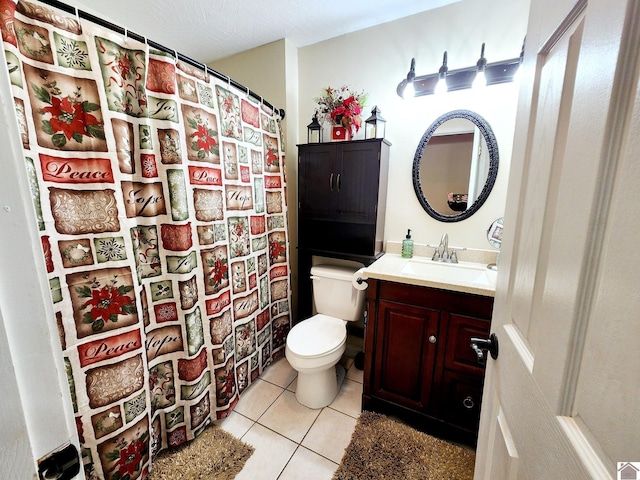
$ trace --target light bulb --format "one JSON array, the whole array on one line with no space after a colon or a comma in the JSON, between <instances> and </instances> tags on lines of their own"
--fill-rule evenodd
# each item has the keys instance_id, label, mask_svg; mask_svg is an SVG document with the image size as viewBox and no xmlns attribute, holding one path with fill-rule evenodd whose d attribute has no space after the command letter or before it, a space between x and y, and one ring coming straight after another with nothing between
<instances>
[{"instance_id":1,"label":"light bulb","mask_svg":"<svg viewBox=\"0 0 640 480\"><path fill-rule=\"evenodd\" d=\"M438 81L434 89L434 94L439 95L443 94L447 92L447 88L446 77L441 77Z\"/></svg>"},{"instance_id":2,"label":"light bulb","mask_svg":"<svg viewBox=\"0 0 640 480\"><path fill-rule=\"evenodd\" d=\"M415 95L414 83L412 82L407 82L403 94L403 98L405 99L409 99L414 97Z\"/></svg>"},{"instance_id":3,"label":"light bulb","mask_svg":"<svg viewBox=\"0 0 640 480\"><path fill-rule=\"evenodd\" d=\"M472 86L473 89L480 89L486 86L487 83L485 74L484 70L479 70L476 75L476 76L473 81Z\"/></svg>"}]
</instances>

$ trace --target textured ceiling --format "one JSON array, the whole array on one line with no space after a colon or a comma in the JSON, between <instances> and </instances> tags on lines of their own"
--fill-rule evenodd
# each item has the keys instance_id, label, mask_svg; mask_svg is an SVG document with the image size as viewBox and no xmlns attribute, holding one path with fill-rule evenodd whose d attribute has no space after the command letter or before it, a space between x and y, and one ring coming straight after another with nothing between
<instances>
[{"instance_id":1,"label":"textured ceiling","mask_svg":"<svg viewBox=\"0 0 640 480\"><path fill-rule=\"evenodd\" d=\"M284 38L291 40L298 47L309 45L317 42L456 2L460 0L295 0L110 0L106 1L86 0L62 0L66 3L125 28L201 62L206 63Z\"/></svg>"}]
</instances>

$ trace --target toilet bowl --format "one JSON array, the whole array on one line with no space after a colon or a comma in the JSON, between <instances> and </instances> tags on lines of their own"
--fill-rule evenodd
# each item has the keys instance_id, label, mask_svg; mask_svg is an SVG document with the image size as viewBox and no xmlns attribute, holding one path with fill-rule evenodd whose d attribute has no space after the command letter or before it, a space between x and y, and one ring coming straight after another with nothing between
<instances>
[{"instance_id":1,"label":"toilet bowl","mask_svg":"<svg viewBox=\"0 0 640 480\"><path fill-rule=\"evenodd\" d=\"M347 337L346 322L334 317L318 314L294 326L288 336L285 353L286 357L292 368L298 372L296 395L298 402L310 408L322 408L330 404L337 395L338 389L335 366L342 356L345 350Z\"/></svg>"},{"instance_id":2,"label":"toilet bowl","mask_svg":"<svg viewBox=\"0 0 640 480\"><path fill-rule=\"evenodd\" d=\"M299 403L313 409L323 408L331 403L338 393L338 384L335 366L345 352L347 335L346 323L361 318L364 302L364 291L353 288L352 281L356 268L321 265L311 268L311 277L313 281L314 301L318 314L295 325L287 336L285 355L292 368L298 372L298 378L296 390L296 398Z\"/></svg>"}]
</instances>

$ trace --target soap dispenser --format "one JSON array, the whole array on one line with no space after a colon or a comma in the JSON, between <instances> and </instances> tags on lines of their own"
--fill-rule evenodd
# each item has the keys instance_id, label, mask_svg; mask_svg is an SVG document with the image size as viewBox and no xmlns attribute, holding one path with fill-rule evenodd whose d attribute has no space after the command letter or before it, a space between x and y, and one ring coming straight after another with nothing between
<instances>
[{"instance_id":1,"label":"soap dispenser","mask_svg":"<svg viewBox=\"0 0 640 480\"><path fill-rule=\"evenodd\" d=\"M401 256L404 258L411 258L413 255L413 243L414 243L411 237L411 232L410 228L407 232L406 238L403 240L402 245L402 251Z\"/></svg>"}]
</instances>

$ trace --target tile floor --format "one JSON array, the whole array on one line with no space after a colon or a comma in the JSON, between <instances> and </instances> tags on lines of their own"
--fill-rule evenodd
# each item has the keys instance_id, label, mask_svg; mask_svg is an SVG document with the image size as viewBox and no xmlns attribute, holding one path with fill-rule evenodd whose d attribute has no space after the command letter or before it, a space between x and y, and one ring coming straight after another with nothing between
<instances>
[{"instance_id":1,"label":"tile floor","mask_svg":"<svg viewBox=\"0 0 640 480\"><path fill-rule=\"evenodd\" d=\"M256 449L235 480L330 480L341 461L345 449L349 443L361 409L361 398L363 387L363 371L356 369L348 349L340 363L347 371L338 395L328 407L314 410L301 405L294 399L298 373L291 368L286 358L281 358L267 368L263 375L244 392L234 410L227 418L218 422L223 429Z\"/></svg>"}]
</instances>

